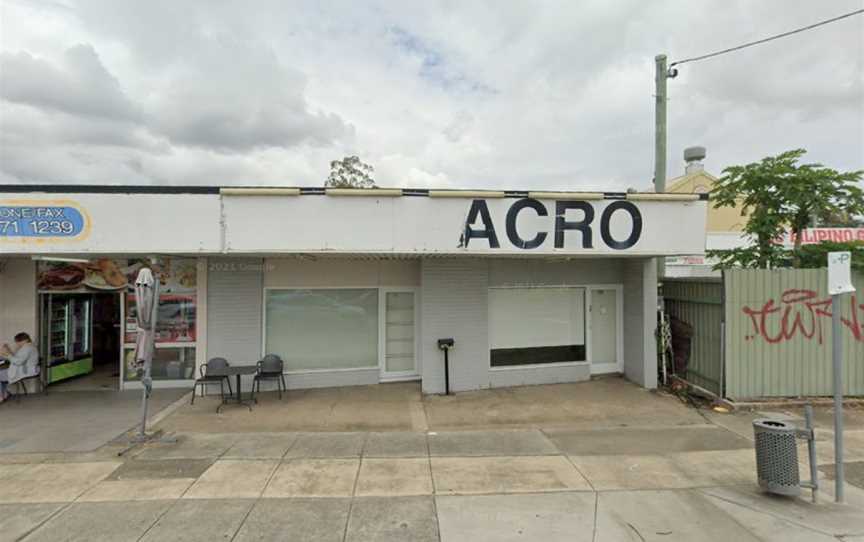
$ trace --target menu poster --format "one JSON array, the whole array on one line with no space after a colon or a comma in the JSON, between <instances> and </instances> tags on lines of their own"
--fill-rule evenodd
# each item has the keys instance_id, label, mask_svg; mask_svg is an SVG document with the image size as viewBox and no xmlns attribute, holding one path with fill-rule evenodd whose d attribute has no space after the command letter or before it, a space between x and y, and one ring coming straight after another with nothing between
<instances>
[{"instance_id":1,"label":"menu poster","mask_svg":"<svg viewBox=\"0 0 864 542\"><path fill-rule=\"evenodd\" d=\"M118 291L126 289L134 282L134 277L130 282L127 271L127 261L107 258L98 258L84 262L40 261L37 267L37 290L44 292L55 292L70 293L104 291Z\"/></svg>"},{"instance_id":2,"label":"menu poster","mask_svg":"<svg viewBox=\"0 0 864 542\"><path fill-rule=\"evenodd\" d=\"M146 259L121 259L97 258L84 262L40 261L37 270L37 287L39 291L70 293L107 291L134 291L134 283L141 268L148 264L160 281L160 290L164 293L192 293L196 292L197 272L197 261L191 258L160 258L154 264Z\"/></svg>"}]
</instances>

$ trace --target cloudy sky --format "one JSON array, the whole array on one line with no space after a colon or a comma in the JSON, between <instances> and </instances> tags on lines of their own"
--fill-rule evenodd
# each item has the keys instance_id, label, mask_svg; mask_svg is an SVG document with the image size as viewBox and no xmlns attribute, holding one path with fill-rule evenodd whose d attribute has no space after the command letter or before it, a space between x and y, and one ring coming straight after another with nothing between
<instances>
[{"instance_id":1,"label":"cloudy sky","mask_svg":"<svg viewBox=\"0 0 864 542\"><path fill-rule=\"evenodd\" d=\"M650 186L653 168L653 57L666 51L671 61L721 49L864 7L864 1L644 1L638 0L365 2L174 0L0 0L0 183L41 183L322 185L332 159L355 153L374 166L380 186L616 189ZM809 159L840 169L864 169L864 17L858 17L726 56L682 66L679 77L669 82L669 177L683 173L682 148L696 144L707 146L709 172L800 146L810 150Z\"/></svg>"}]
</instances>

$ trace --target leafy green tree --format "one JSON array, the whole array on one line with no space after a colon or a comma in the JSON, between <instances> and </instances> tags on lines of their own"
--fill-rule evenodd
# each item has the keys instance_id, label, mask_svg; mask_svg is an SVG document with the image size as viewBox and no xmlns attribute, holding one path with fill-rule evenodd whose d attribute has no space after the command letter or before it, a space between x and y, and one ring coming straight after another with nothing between
<instances>
[{"instance_id":1,"label":"leafy green tree","mask_svg":"<svg viewBox=\"0 0 864 542\"><path fill-rule=\"evenodd\" d=\"M330 173L325 183L325 187L340 188L377 188L372 175L374 171L374 167L361 161L358 156L348 156L340 160L335 160L330 163L331 168Z\"/></svg>"},{"instance_id":2,"label":"leafy green tree","mask_svg":"<svg viewBox=\"0 0 864 542\"><path fill-rule=\"evenodd\" d=\"M720 268L739 266L755 268L782 267L792 263L794 268L801 265L801 232L812 223L815 217L860 215L864 210L864 191L859 184L864 171L841 172L816 164L799 164L799 160L807 151L797 148L747 165L727 167L710 194L715 208L741 206L746 222L744 230L752 240L751 246L729 250L709 251L709 256L718 258ZM791 253L776 244L776 240L788 229L794 235L795 245Z\"/></svg>"},{"instance_id":3,"label":"leafy green tree","mask_svg":"<svg viewBox=\"0 0 864 542\"><path fill-rule=\"evenodd\" d=\"M853 269L864 271L864 242L860 241L842 242L832 242L824 241L820 243L802 246L799 254L800 260L800 266L803 268L821 268L826 266L828 252L843 252L847 251L851 253L852 259L851 265Z\"/></svg>"}]
</instances>

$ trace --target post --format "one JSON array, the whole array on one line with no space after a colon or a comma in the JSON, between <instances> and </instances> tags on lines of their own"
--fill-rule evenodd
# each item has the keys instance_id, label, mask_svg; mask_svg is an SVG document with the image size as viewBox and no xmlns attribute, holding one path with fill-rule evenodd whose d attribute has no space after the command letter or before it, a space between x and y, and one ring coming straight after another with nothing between
<instances>
[{"instance_id":1,"label":"post","mask_svg":"<svg viewBox=\"0 0 864 542\"><path fill-rule=\"evenodd\" d=\"M818 481L818 476L817 461L815 445L815 431L813 421L813 409L811 404L805 405L805 425L807 430L808 440L808 462L810 471L811 499L813 503L817 503Z\"/></svg>"},{"instance_id":2,"label":"post","mask_svg":"<svg viewBox=\"0 0 864 542\"><path fill-rule=\"evenodd\" d=\"M449 381L449 348L445 348L444 351L445 375L445 394L448 395L450 394Z\"/></svg>"},{"instance_id":3,"label":"post","mask_svg":"<svg viewBox=\"0 0 864 542\"><path fill-rule=\"evenodd\" d=\"M832 299L832 354L833 376L834 410L834 434L835 456L835 502L844 503L844 476L843 453L843 405L842 360L841 307L840 294L833 294Z\"/></svg>"},{"instance_id":4,"label":"post","mask_svg":"<svg viewBox=\"0 0 864 542\"><path fill-rule=\"evenodd\" d=\"M660 54L655 57L655 164L654 177L655 193L665 192L666 186L666 175L667 115L666 111L667 105L667 55ZM665 258L661 256L658 260L658 280L662 281L665 274Z\"/></svg>"},{"instance_id":5,"label":"post","mask_svg":"<svg viewBox=\"0 0 864 542\"><path fill-rule=\"evenodd\" d=\"M667 78L667 56L662 54L655 57L655 167L654 176L655 192L664 192L666 177L666 154L667 132L666 124Z\"/></svg>"}]
</instances>

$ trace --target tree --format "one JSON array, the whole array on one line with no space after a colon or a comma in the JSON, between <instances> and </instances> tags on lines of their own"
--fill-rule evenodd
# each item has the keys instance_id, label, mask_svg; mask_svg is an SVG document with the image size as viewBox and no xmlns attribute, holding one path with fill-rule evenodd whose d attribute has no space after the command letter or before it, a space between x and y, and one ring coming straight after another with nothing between
<instances>
[{"instance_id":1,"label":"tree","mask_svg":"<svg viewBox=\"0 0 864 542\"><path fill-rule=\"evenodd\" d=\"M358 156L348 156L340 160L335 160L330 163L331 168L330 173L325 183L325 187L340 188L376 188L372 174L374 170L373 166L366 164L360 160Z\"/></svg>"},{"instance_id":2,"label":"tree","mask_svg":"<svg viewBox=\"0 0 864 542\"><path fill-rule=\"evenodd\" d=\"M864 272L864 242L860 241L842 242L834 242L824 241L817 244L805 245L801 248L800 255L800 264L802 268L821 268L826 266L828 252L850 252L852 257L851 268Z\"/></svg>"},{"instance_id":3,"label":"tree","mask_svg":"<svg viewBox=\"0 0 864 542\"><path fill-rule=\"evenodd\" d=\"M802 149L796 149L746 165L726 167L711 193L711 199L715 208L742 206L742 217L746 216L745 232L754 241L751 246L729 250L709 251L709 256L719 258L719 268L738 266L757 268L782 267L792 263L794 268L801 265L801 232L817 218L829 216L856 216L864 212L864 190L858 185L864 171L841 172L816 164L798 164L799 159L807 152ZM796 241L791 254L775 242L788 228Z\"/></svg>"}]
</instances>

